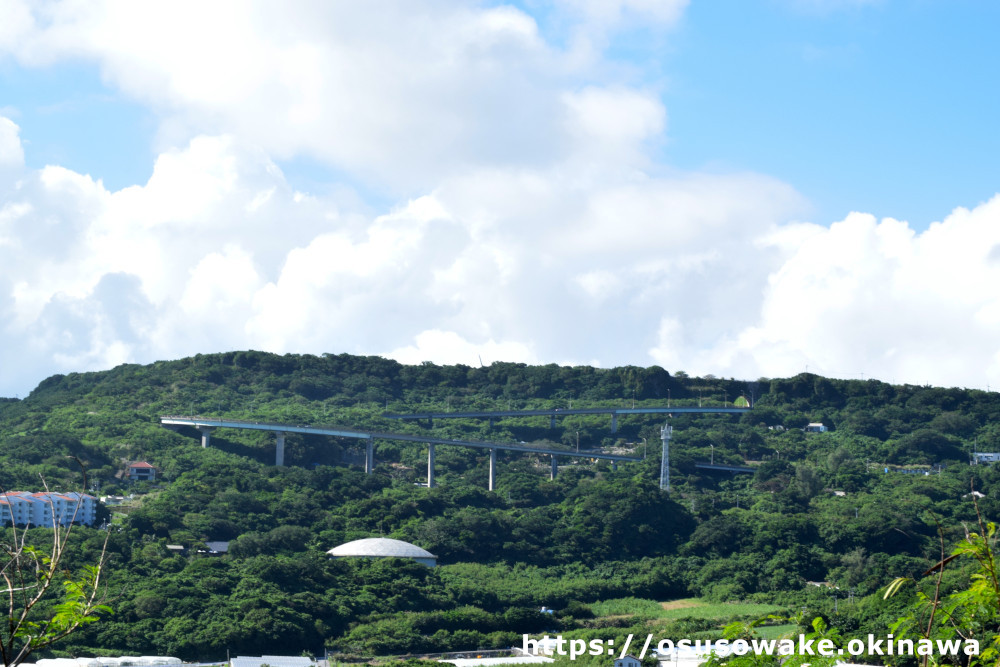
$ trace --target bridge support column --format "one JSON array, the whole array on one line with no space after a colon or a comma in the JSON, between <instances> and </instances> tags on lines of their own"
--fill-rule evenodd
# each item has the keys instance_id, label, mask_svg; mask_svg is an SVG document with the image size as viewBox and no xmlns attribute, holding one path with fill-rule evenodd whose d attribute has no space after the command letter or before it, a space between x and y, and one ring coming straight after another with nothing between
<instances>
[{"instance_id":1,"label":"bridge support column","mask_svg":"<svg viewBox=\"0 0 1000 667\"><path fill-rule=\"evenodd\" d=\"M283 432L279 431L276 434L276 447L275 466L284 466L285 436L287 435Z\"/></svg>"},{"instance_id":2,"label":"bridge support column","mask_svg":"<svg viewBox=\"0 0 1000 667\"><path fill-rule=\"evenodd\" d=\"M366 441L365 473L369 474L373 472L374 464L374 456L373 439L369 437Z\"/></svg>"},{"instance_id":3,"label":"bridge support column","mask_svg":"<svg viewBox=\"0 0 1000 667\"><path fill-rule=\"evenodd\" d=\"M492 430L495 426L495 419L491 417L489 420L489 428Z\"/></svg>"},{"instance_id":4,"label":"bridge support column","mask_svg":"<svg viewBox=\"0 0 1000 667\"><path fill-rule=\"evenodd\" d=\"M551 458L551 469L550 480L555 480L558 472L557 458L554 454Z\"/></svg>"},{"instance_id":5,"label":"bridge support column","mask_svg":"<svg viewBox=\"0 0 1000 667\"><path fill-rule=\"evenodd\" d=\"M618 428L617 417L617 413L612 413L611 428L611 433L617 433Z\"/></svg>"},{"instance_id":6,"label":"bridge support column","mask_svg":"<svg viewBox=\"0 0 1000 667\"><path fill-rule=\"evenodd\" d=\"M427 482L427 488L433 488L434 484L435 447L433 443L428 443L428 459Z\"/></svg>"},{"instance_id":7,"label":"bridge support column","mask_svg":"<svg viewBox=\"0 0 1000 667\"><path fill-rule=\"evenodd\" d=\"M210 443L211 432L214 431L212 427L203 426L199 426L198 429L201 433L201 443L203 448L209 447Z\"/></svg>"},{"instance_id":8,"label":"bridge support column","mask_svg":"<svg viewBox=\"0 0 1000 667\"><path fill-rule=\"evenodd\" d=\"M613 460L612 463L612 469L613 471L617 471L617 461Z\"/></svg>"},{"instance_id":9,"label":"bridge support column","mask_svg":"<svg viewBox=\"0 0 1000 667\"><path fill-rule=\"evenodd\" d=\"M489 474L488 489L490 491L495 491L496 465L496 449L491 448L490 451Z\"/></svg>"},{"instance_id":10,"label":"bridge support column","mask_svg":"<svg viewBox=\"0 0 1000 667\"><path fill-rule=\"evenodd\" d=\"M550 429L555 429L556 427L556 418L554 415L550 416Z\"/></svg>"}]
</instances>

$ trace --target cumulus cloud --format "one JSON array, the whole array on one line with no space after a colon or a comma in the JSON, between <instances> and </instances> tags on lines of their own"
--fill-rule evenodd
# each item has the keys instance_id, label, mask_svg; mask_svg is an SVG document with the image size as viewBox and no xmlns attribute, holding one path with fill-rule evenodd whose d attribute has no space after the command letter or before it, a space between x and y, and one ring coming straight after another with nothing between
<instances>
[{"instance_id":1,"label":"cumulus cloud","mask_svg":"<svg viewBox=\"0 0 1000 667\"><path fill-rule=\"evenodd\" d=\"M148 183L112 193L91 178L57 166L25 171L10 186L0 213L0 324L6 344L0 347L5 389L24 386L30 376L60 370L100 367L112 362L243 345L247 340L229 335L232 322L251 315L247 302L254 289L279 272L287 250L269 243L277 228L288 243L303 243L338 224L336 201L318 203L291 190L276 167L260 151L244 150L228 137L202 138L184 149L161 155Z\"/></svg>"},{"instance_id":2,"label":"cumulus cloud","mask_svg":"<svg viewBox=\"0 0 1000 667\"><path fill-rule=\"evenodd\" d=\"M89 177L56 166L22 172L0 214L0 314L4 323L3 377L8 393L38 379L38 371L76 370L219 349L252 348L285 351L382 353L406 361L473 362L499 360L661 364L671 370L752 377L804 371L959 384L1000 371L1000 301L992 288L1000 271L1000 197L971 210L960 209L919 235L902 222L855 213L830 227L788 222L805 204L787 184L755 174L655 174L574 160L538 169L488 168L445 179L436 189L373 219L342 209L340 201L296 193L264 152L229 136L200 138L160 156L149 182L112 193Z\"/></svg>"},{"instance_id":3,"label":"cumulus cloud","mask_svg":"<svg viewBox=\"0 0 1000 667\"><path fill-rule=\"evenodd\" d=\"M121 360L172 357L207 350L253 347L278 351L349 351L448 360L483 355L486 359L635 361L665 310L689 319L692 329L711 326L713 306L740 299L739 272L761 284L767 273L747 267L734 256L742 245L801 204L795 192L780 182L753 175L654 177L613 164L603 169L575 159L539 169L488 168L445 179L436 189L371 219L342 209L338 201L295 193L265 153L230 136L202 137L159 156L148 183L112 192L93 179L56 166L25 173L5 211L0 236L17 245L0 246L9 298L3 308L7 340L25 342L35 365L54 371L99 366ZM690 300L687 290L716 293L715 301ZM715 277L712 289L696 287L706 273Z\"/></svg>"},{"instance_id":4,"label":"cumulus cloud","mask_svg":"<svg viewBox=\"0 0 1000 667\"><path fill-rule=\"evenodd\" d=\"M421 331L415 338L413 344L391 351L388 355L404 363L418 364L424 361L433 360L437 363L475 365L481 363L488 364L495 360L525 363L538 363L537 359L531 351L529 344L516 342L498 343L492 340L470 342L453 332L436 330Z\"/></svg>"},{"instance_id":5,"label":"cumulus cloud","mask_svg":"<svg viewBox=\"0 0 1000 667\"><path fill-rule=\"evenodd\" d=\"M917 382L968 383L1000 371L1000 304L991 292L1000 252L998 200L957 212L920 234L898 221L856 214L829 226L797 222L808 206L791 185L758 173L674 172L652 158L667 135L668 114L656 91L622 83L601 60L601 45L612 31L640 23L666 29L679 20L685 1L554 2L552 10L574 25L580 42L558 47L546 41L533 17L514 7L461 2L380 0L360 6L301 0L292 11L269 3L149 4L53 2L35 6L8 0L11 21L0 27L0 49L32 68L77 58L96 64L111 87L151 108L161 121L156 160L149 181L112 192L99 180L56 165L28 169L16 123L0 116L0 394L23 393L46 374L227 349L385 354L410 362L549 361L610 364L662 364L669 370L751 377L811 370L840 376L860 373ZM311 156L344 176L345 188L323 193L296 192L278 166L282 157ZM392 205L364 202L362 181Z\"/></svg>"},{"instance_id":6,"label":"cumulus cloud","mask_svg":"<svg viewBox=\"0 0 1000 667\"><path fill-rule=\"evenodd\" d=\"M633 167L643 162L650 143L663 136L666 123L666 114L663 105L652 94L626 89L588 87L583 90L566 94L563 101L567 109L567 129L579 154L578 159L589 159L608 164L618 164Z\"/></svg>"},{"instance_id":7,"label":"cumulus cloud","mask_svg":"<svg viewBox=\"0 0 1000 667\"><path fill-rule=\"evenodd\" d=\"M725 367L776 377L806 370L836 376L869 377L929 384L985 387L996 382L1000 366L1000 299L994 287L1000 279L996 248L1000 248L1000 196L971 210L960 208L922 233L916 233L904 222L855 213L828 227L813 225L789 225L759 239L759 245L780 251L781 259L769 277L756 322L701 356L703 366L715 361Z\"/></svg>"},{"instance_id":8,"label":"cumulus cloud","mask_svg":"<svg viewBox=\"0 0 1000 667\"><path fill-rule=\"evenodd\" d=\"M165 4L101 2L82 4L66 1L20 9L31 26L0 44L26 64L39 65L66 58L85 58L98 64L105 79L129 96L149 105L162 115L161 142L164 148L184 143L197 134L238 134L278 158L307 154L395 192L432 187L442 175L471 164L542 161L560 156L567 148L559 86L552 84L573 74L569 58L550 48L540 37L533 17L511 6L481 7L479 3L377 0L363 5L302 0L289 4L219 2L208 6L191 1Z\"/></svg>"},{"instance_id":9,"label":"cumulus cloud","mask_svg":"<svg viewBox=\"0 0 1000 667\"><path fill-rule=\"evenodd\" d=\"M22 167L24 162L24 155L19 136L19 129L13 121L4 117L0 117L0 170L5 170L10 171Z\"/></svg>"}]
</instances>

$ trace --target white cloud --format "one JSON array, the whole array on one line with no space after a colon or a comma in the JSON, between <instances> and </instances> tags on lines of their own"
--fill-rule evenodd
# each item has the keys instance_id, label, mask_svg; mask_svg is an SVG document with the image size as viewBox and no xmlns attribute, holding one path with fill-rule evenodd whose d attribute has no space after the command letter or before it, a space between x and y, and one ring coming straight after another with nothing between
<instances>
[{"instance_id":1,"label":"white cloud","mask_svg":"<svg viewBox=\"0 0 1000 667\"><path fill-rule=\"evenodd\" d=\"M6 386L22 386L26 374L95 367L123 358L145 360L219 349L252 348L279 351L346 351L452 359L477 351L492 359L602 359L607 363L635 362L635 351L649 348L665 308L695 328L715 322L711 309L741 293L726 285L740 268L731 253L798 205L797 196L782 183L751 176L652 177L614 163L605 168L573 159L545 168L493 168L472 170L382 216L367 219L344 210L338 201L294 193L266 154L230 136L195 138L188 146L161 154L148 183L111 192L90 178L56 166L28 172L4 211L0 233L17 247L1 246L0 314L8 324L3 338L15 346L30 340L30 365L4 379ZM718 298L700 303L686 297L707 270L716 273ZM757 268L754 279L761 285L767 272Z\"/></svg>"},{"instance_id":2,"label":"white cloud","mask_svg":"<svg viewBox=\"0 0 1000 667\"><path fill-rule=\"evenodd\" d=\"M554 0L554 6L572 24L572 53L582 62L593 58L608 45L612 33L623 28L642 28L660 30L671 27L679 21L688 4L688 0Z\"/></svg>"},{"instance_id":3,"label":"white cloud","mask_svg":"<svg viewBox=\"0 0 1000 667\"><path fill-rule=\"evenodd\" d=\"M278 169L260 152L241 148L230 138L197 138L187 149L162 155L148 184L111 193L91 178L57 166L24 171L0 209L0 315L4 388L23 386L43 373L93 367L125 358L141 359L247 344L239 331L232 335L232 323L251 316L249 301L257 287L277 275L288 249L273 243L276 233L287 243L303 243L339 223L335 201L320 203L291 192Z\"/></svg>"},{"instance_id":4,"label":"white cloud","mask_svg":"<svg viewBox=\"0 0 1000 667\"><path fill-rule=\"evenodd\" d=\"M480 362L488 364L498 360L525 363L537 363L537 359L532 352L530 345L519 342L498 343L491 339L477 343L471 342L452 332L436 330L427 330L416 335L414 345L403 347L391 351L386 355L406 364L418 364L425 360L443 364L463 364L469 366L477 366Z\"/></svg>"},{"instance_id":5,"label":"white cloud","mask_svg":"<svg viewBox=\"0 0 1000 667\"><path fill-rule=\"evenodd\" d=\"M5 170L10 170L22 167L24 163L24 155L19 136L19 127L11 120L4 117L0 117L0 171Z\"/></svg>"},{"instance_id":6,"label":"white cloud","mask_svg":"<svg viewBox=\"0 0 1000 667\"><path fill-rule=\"evenodd\" d=\"M642 163L649 143L662 136L666 126L666 114L662 103L651 94L627 89L615 89L588 87L581 91L566 94L563 101L568 109L567 126L580 157L598 160L606 164L619 164L633 166Z\"/></svg>"},{"instance_id":7,"label":"white cloud","mask_svg":"<svg viewBox=\"0 0 1000 667\"><path fill-rule=\"evenodd\" d=\"M303 154L317 158L378 185L399 191L433 187L437 179L469 164L557 159L566 148L559 80L574 74L570 60L543 42L532 17L511 6L481 7L478 3L380 0L359 5L304 0L290 4L217 2L209 6L191 1L163 4L102 2L79 4L67 0L31 8L35 28L19 30L17 39L0 35L0 53L6 48L25 63L37 66L72 57L96 61L108 83L156 110L162 116L161 148L182 145L197 134L235 134L280 158Z\"/></svg>"},{"instance_id":8,"label":"white cloud","mask_svg":"<svg viewBox=\"0 0 1000 667\"><path fill-rule=\"evenodd\" d=\"M594 20L612 24L625 20L648 21L669 25L677 21L688 4L688 0L557 0L556 4Z\"/></svg>"},{"instance_id":9,"label":"white cloud","mask_svg":"<svg viewBox=\"0 0 1000 667\"><path fill-rule=\"evenodd\" d=\"M875 377L920 383L984 387L1000 376L1000 299L995 288L1000 278L996 248L1000 248L1000 196L972 210L956 209L949 217L917 235L906 223L890 219L876 221L871 215L853 214L829 227L792 225L763 240L764 244L781 250L784 259L770 277L758 321L706 355L704 363L724 356L731 368L775 377L805 370L836 376Z\"/></svg>"},{"instance_id":10,"label":"white cloud","mask_svg":"<svg viewBox=\"0 0 1000 667\"><path fill-rule=\"evenodd\" d=\"M151 4L58 1L41 5L7 2L11 21L0 27L0 48L30 67L72 59L96 63L108 84L148 106L162 121L155 165L148 182L117 191L60 165L28 169L16 124L0 117L0 394L22 391L46 374L224 349L253 348L277 351L384 353L404 360L472 363L495 360L662 364L671 370L751 377L811 370L837 375L866 374L907 381L986 384L1000 369L1000 299L993 296L1000 256L999 200L953 214L919 235L904 222L856 214L830 226L791 222L806 206L790 185L755 173L675 173L655 164L652 150L666 141L667 111L654 90L627 85L601 55L611 30L675 25L686 3L680 0L565 1L553 5L577 36L564 49L546 42L533 18L517 8L466 2L376 0L363 6L302 0L292 8L265 3ZM329 194L295 192L275 162L293 156L314 157L344 178ZM374 205L357 194L367 190L398 205Z\"/></svg>"},{"instance_id":11,"label":"white cloud","mask_svg":"<svg viewBox=\"0 0 1000 667\"><path fill-rule=\"evenodd\" d=\"M649 350L649 355L662 367L681 371L686 366L685 361L686 354L682 354L691 347L689 342L685 342L681 337L683 328L677 319L666 316L661 319L657 333L656 346Z\"/></svg>"},{"instance_id":12,"label":"white cloud","mask_svg":"<svg viewBox=\"0 0 1000 667\"><path fill-rule=\"evenodd\" d=\"M382 216L366 218L343 208L341 201L295 193L265 153L230 136L197 138L187 147L160 155L149 183L112 193L90 178L59 167L23 171L0 215L0 303L3 385L8 394L38 381L43 374L222 349L253 348L279 351L384 353L402 360L473 363L476 359L661 364L671 370L749 377L804 371L924 382L985 385L1000 369L1000 299L993 288L1000 277L1000 199L952 215L918 235L904 222L856 214L830 226L784 222L803 206L799 196L782 182L751 174L660 175L573 160L542 168L487 168L446 179L438 187Z\"/></svg>"}]
</instances>

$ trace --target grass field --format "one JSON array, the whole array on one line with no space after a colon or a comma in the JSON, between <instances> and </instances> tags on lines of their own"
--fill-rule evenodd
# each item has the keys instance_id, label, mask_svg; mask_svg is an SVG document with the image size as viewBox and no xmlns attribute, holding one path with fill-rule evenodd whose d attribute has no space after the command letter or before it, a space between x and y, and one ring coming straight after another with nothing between
<instances>
[{"instance_id":1,"label":"grass field","mask_svg":"<svg viewBox=\"0 0 1000 667\"><path fill-rule=\"evenodd\" d=\"M698 618L722 620L736 616L741 617L759 617L783 612L787 610L779 605L748 603L712 603L704 602L694 599L684 601L695 603L690 606L664 608L663 612L659 617L672 619L681 618ZM673 603L662 603L668 605Z\"/></svg>"},{"instance_id":2,"label":"grass field","mask_svg":"<svg viewBox=\"0 0 1000 667\"><path fill-rule=\"evenodd\" d=\"M793 633L800 632L799 626L795 624L780 624L782 625L758 626L757 630L760 637L764 639L779 639Z\"/></svg>"},{"instance_id":3,"label":"grass field","mask_svg":"<svg viewBox=\"0 0 1000 667\"><path fill-rule=\"evenodd\" d=\"M648 599L629 597L596 602L589 605L596 617L613 617L634 616L650 619L668 619L693 618L723 621L735 617L759 617L774 613L785 611L782 607L775 605L748 603L711 603L694 598L660 602Z\"/></svg>"}]
</instances>

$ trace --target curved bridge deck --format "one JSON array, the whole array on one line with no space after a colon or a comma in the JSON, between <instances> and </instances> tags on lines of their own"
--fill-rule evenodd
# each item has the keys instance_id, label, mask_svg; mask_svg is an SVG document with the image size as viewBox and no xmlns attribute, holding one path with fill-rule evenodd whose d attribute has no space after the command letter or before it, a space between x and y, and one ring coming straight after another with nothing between
<instances>
[{"instance_id":1,"label":"curved bridge deck","mask_svg":"<svg viewBox=\"0 0 1000 667\"><path fill-rule=\"evenodd\" d=\"M276 465L284 465L284 446L286 433L297 433L349 438L365 440L367 444L365 470L370 474L374 467L373 441L377 439L386 440L424 443L428 444L428 486L433 486L434 452L435 445L457 446L490 450L489 490L495 489L496 452L500 450L547 455L552 457L552 478L557 474L557 457L602 459L614 462L623 461L636 462L642 458L595 451L583 451L555 449L518 444L445 439L419 435L353 429L334 426L310 426L195 416L164 416L159 420L163 426L176 428L186 426L198 429L201 433L203 447L209 447L212 430L219 428L231 428L274 432L276 436Z\"/></svg>"}]
</instances>

